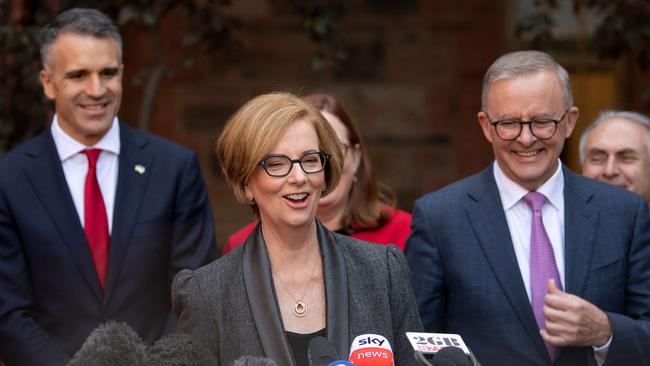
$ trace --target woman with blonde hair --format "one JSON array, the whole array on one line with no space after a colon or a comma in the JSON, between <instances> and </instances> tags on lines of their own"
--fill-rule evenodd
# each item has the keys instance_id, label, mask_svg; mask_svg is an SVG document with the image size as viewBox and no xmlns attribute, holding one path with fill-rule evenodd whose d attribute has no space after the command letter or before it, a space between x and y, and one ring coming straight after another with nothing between
<instances>
[{"instance_id":1,"label":"woman with blonde hair","mask_svg":"<svg viewBox=\"0 0 650 366\"><path fill-rule=\"evenodd\" d=\"M316 336L326 336L341 356L347 355L351 341L358 335L372 333L385 336L394 348L396 365L413 365L414 359L405 332L422 330L409 279L409 272L402 252L395 246L379 246L330 232L316 218L318 200L335 189L341 175L343 155L333 128L314 107L300 98L287 93L274 93L259 96L246 103L228 122L217 143L217 153L225 177L238 200L253 207L260 221L244 244L234 249L229 255L195 271L185 270L176 275L173 286L173 306L179 320L179 331L191 335L204 354L200 364L229 365L241 355L269 357L280 365L307 365L307 344Z\"/></svg>"},{"instance_id":2,"label":"woman with blonde hair","mask_svg":"<svg viewBox=\"0 0 650 366\"><path fill-rule=\"evenodd\" d=\"M393 244L404 250L405 242L410 232L411 214L395 208L395 196L392 190L376 178L368 153L358 128L342 105L334 96L327 94L311 94L304 99L316 107L335 130L344 154L344 163L340 183L333 192L319 201L317 216L329 230L355 238L379 244ZM254 220L229 237L223 249L224 255L245 241L258 223Z\"/></svg>"}]
</instances>

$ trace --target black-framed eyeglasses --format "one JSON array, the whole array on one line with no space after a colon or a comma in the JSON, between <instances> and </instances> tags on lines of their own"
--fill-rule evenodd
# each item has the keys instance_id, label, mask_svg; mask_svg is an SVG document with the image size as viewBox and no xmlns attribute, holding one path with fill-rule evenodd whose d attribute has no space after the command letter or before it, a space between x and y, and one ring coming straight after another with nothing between
<instances>
[{"instance_id":1,"label":"black-framed eyeglasses","mask_svg":"<svg viewBox=\"0 0 650 366\"><path fill-rule=\"evenodd\" d=\"M288 156L279 154L269 155L259 162L258 165L263 168L268 175L272 177L285 177L290 173L295 163L298 163L303 171L307 174L312 174L320 172L324 170L328 159L330 158L330 155L324 152L312 152L304 155L298 159L292 159Z\"/></svg>"},{"instance_id":2,"label":"black-framed eyeglasses","mask_svg":"<svg viewBox=\"0 0 650 366\"><path fill-rule=\"evenodd\" d=\"M517 139L520 135L524 125L528 125L533 136L541 140L551 139L557 130L557 125L562 122L567 115L570 109L566 109L560 118L556 120L549 118L535 118L525 122L518 119L505 119L496 121L492 121L486 111L485 113L488 120L492 126L494 126L496 133L502 140L509 141Z\"/></svg>"}]
</instances>

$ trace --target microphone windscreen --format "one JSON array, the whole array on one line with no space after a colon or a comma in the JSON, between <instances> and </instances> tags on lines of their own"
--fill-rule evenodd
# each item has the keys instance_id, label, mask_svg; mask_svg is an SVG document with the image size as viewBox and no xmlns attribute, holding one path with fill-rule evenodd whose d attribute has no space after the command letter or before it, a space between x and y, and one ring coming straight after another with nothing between
<instances>
[{"instance_id":1,"label":"microphone windscreen","mask_svg":"<svg viewBox=\"0 0 650 366\"><path fill-rule=\"evenodd\" d=\"M356 366L394 366L394 358L391 346L386 338L380 335L372 334L364 334L356 337L353 341L350 348L349 361L353 363Z\"/></svg>"},{"instance_id":2,"label":"microphone windscreen","mask_svg":"<svg viewBox=\"0 0 650 366\"><path fill-rule=\"evenodd\" d=\"M196 345L189 336L183 334L173 333L159 340L147 349L146 366L182 366L195 364L201 357L200 351Z\"/></svg>"},{"instance_id":3,"label":"microphone windscreen","mask_svg":"<svg viewBox=\"0 0 650 366\"><path fill-rule=\"evenodd\" d=\"M338 355L335 349L328 339L322 336L318 336L311 339L308 346L308 358L310 366L328 366L332 362L338 360Z\"/></svg>"},{"instance_id":4,"label":"microphone windscreen","mask_svg":"<svg viewBox=\"0 0 650 366\"><path fill-rule=\"evenodd\" d=\"M433 358L434 364L437 366L471 366L472 362L470 358L462 349L458 347L450 346L451 347L446 347L437 352Z\"/></svg>"},{"instance_id":5,"label":"microphone windscreen","mask_svg":"<svg viewBox=\"0 0 650 366\"><path fill-rule=\"evenodd\" d=\"M84 366L88 365L101 366L128 365L140 366L145 364L146 354L146 347L134 330L124 323L119 323L112 321L101 325L92 332L78 351L68 364L68 366Z\"/></svg>"},{"instance_id":6,"label":"microphone windscreen","mask_svg":"<svg viewBox=\"0 0 650 366\"><path fill-rule=\"evenodd\" d=\"M276 362L268 358L262 357L246 356L242 356L233 362L232 366L277 366Z\"/></svg>"}]
</instances>

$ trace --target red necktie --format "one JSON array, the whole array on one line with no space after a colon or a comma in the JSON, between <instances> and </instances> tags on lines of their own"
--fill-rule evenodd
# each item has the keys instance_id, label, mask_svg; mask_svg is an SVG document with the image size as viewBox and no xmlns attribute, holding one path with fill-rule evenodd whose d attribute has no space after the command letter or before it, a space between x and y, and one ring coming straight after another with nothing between
<instances>
[{"instance_id":1,"label":"red necktie","mask_svg":"<svg viewBox=\"0 0 650 366\"><path fill-rule=\"evenodd\" d=\"M105 288L108 263L109 245L109 237L108 224L106 210L102 194L98 182L96 172L96 164L101 151L98 149L89 149L84 151L88 159L88 171L85 182L84 205L84 229L101 288Z\"/></svg>"}]
</instances>

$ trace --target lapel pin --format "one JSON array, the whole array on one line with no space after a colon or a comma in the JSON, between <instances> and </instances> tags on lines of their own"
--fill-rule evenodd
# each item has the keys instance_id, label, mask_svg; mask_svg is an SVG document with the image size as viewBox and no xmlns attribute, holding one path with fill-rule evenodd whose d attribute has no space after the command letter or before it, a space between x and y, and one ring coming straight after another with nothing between
<instances>
[{"instance_id":1,"label":"lapel pin","mask_svg":"<svg viewBox=\"0 0 650 366\"><path fill-rule=\"evenodd\" d=\"M146 170L145 166L140 164L136 164L134 167L134 170L141 175L145 175L144 174Z\"/></svg>"}]
</instances>

